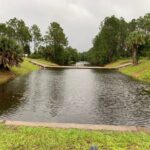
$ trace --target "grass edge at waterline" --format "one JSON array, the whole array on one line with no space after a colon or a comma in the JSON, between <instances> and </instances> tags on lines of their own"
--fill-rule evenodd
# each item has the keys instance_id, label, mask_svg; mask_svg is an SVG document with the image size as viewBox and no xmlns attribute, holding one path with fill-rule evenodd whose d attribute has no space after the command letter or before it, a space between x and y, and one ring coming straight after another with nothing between
<instances>
[{"instance_id":1,"label":"grass edge at waterline","mask_svg":"<svg viewBox=\"0 0 150 150\"><path fill-rule=\"evenodd\" d=\"M106 131L94 131L90 130L72 129L59 129L40 127L11 126L11 125L7 126L3 124L0 124L0 149L3 150L18 149L16 150L23 149L43 150L52 149L66 150L75 149L73 150L82 149L89 149L90 146L94 144L95 145L99 147L97 148L104 149L108 149L115 150L117 149L122 150L126 149L133 150L133 149L140 150L146 150L150 148L150 134L149 134L142 132L128 132Z\"/></svg>"}]
</instances>

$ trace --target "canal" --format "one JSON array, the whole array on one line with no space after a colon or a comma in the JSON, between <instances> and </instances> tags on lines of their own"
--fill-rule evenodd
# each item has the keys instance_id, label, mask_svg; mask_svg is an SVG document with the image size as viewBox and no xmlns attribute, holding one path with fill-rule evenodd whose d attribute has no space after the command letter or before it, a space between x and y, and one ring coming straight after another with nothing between
<instances>
[{"instance_id":1,"label":"canal","mask_svg":"<svg viewBox=\"0 0 150 150\"><path fill-rule=\"evenodd\" d=\"M57 69L55 70L42 70L34 72L24 76L18 77L12 81L4 85L0 86L0 119L24 121L50 122L73 123L96 124L123 125L132 125L145 126L150 127L150 96L142 91L144 87L145 89L148 85L143 84L132 79L115 71L100 70L88 69Z\"/></svg>"}]
</instances>

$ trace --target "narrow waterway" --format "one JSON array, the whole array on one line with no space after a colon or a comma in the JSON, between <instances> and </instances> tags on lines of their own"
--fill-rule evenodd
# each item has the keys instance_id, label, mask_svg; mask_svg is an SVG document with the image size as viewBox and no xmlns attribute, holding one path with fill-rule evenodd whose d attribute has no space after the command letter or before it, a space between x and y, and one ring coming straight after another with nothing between
<instances>
[{"instance_id":1,"label":"narrow waterway","mask_svg":"<svg viewBox=\"0 0 150 150\"><path fill-rule=\"evenodd\" d=\"M148 86L135 81L130 78L115 71L98 70L86 69L58 69L56 70L42 70L35 72L29 74L18 78L4 85L0 86L0 119L17 120L27 121L50 122L74 123L97 124L124 125L131 125L146 126L150 127L150 96L142 91L143 87L144 88Z\"/></svg>"}]
</instances>

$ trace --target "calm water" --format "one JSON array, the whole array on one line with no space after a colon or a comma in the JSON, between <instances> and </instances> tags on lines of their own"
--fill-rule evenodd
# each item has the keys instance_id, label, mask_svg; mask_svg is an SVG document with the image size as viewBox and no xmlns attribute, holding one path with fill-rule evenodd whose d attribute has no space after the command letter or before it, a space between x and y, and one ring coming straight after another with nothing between
<instances>
[{"instance_id":1,"label":"calm water","mask_svg":"<svg viewBox=\"0 0 150 150\"><path fill-rule=\"evenodd\" d=\"M108 71L84 69L65 69L63 70L43 70L32 73L18 78L0 87L0 119L19 120L27 121L54 122L81 123L103 124L124 125L129 125L150 126L150 96L142 92L142 89L147 86L138 82L134 81L128 77L116 72L112 71Z\"/></svg>"}]
</instances>

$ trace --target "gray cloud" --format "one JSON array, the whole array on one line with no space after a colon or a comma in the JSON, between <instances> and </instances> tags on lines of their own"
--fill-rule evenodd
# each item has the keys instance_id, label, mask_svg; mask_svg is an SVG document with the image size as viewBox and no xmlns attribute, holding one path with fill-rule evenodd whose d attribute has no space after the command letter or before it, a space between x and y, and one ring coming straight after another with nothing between
<instances>
[{"instance_id":1,"label":"gray cloud","mask_svg":"<svg viewBox=\"0 0 150 150\"><path fill-rule=\"evenodd\" d=\"M64 29L69 41L70 45L82 51L87 50L92 46L92 40L97 33L101 21L107 16L115 15L118 17L124 17L128 21L132 19L132 18L136 18L150 12L149 11L150 5L150 0L112 0L0 0L0 10L1 22L4 22L14 17L20 18L24 20L30 27L33 23L39 25L41 29L43 34L44 34L50 22L55 21L59 22Z\"/></svg>"}]
</instances>

